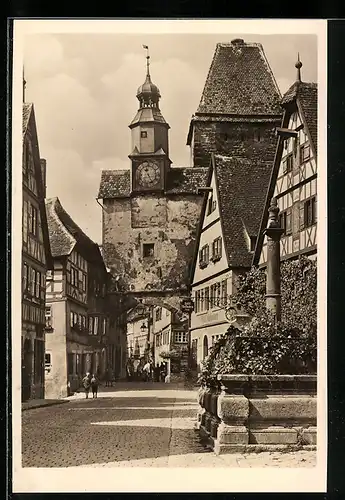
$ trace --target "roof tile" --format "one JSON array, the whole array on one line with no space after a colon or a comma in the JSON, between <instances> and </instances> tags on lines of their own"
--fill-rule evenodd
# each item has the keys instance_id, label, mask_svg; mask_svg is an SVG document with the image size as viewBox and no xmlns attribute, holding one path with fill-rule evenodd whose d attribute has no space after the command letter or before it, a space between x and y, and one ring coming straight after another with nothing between
<instances>
[{"instance_id":1,"label":"roof tile","mask_svg":"<svg viewBox=\"0 0 345 500\"><path fill-rule=\"evenodd\" d=\"M218 43L215 52L206 81L197 113L234 114L250 116L251 115L281 115L280 101L281 96L270 67L267 61L261 43L246 43Z\"/></svg>"},{"instance_id":2,"label":"roof tile","mask_svg":"<svg viewBox=\"0 0 345 500\"><path fill-rule=\"evenodd\" d=\"M102 199L122 197L128 197L131 191L130 180L130 170L106 170L102 171L100 187L99 191L98 198Z\"/></svg>"},{"instance_id":3,"label":"roof tile","mask_svg":"<svg viewBox=\"0 0 345 500\"><path fill-rule=\"evenodd\" d=\"M298 99L302 108L308 129L315 148L317 151L317 109L318 91L317 84L312 82L308 83L304 82L295 82L284 95L281 102L284 107L294 100Z\"/></svg>"},{"instance_id":4,"label":"roof tile","mask_svg":"<svg viewBox=\"0 0 345 500\"><path fill-rule=\"evenodd\" d=\"M259 231L261 217L272 168L272 163L263 163L254 159L248 159L215 155L214 159L215 171L219 197L219 207L225 247L229 265L237 267L250 267L252 256L245 235L245 229L249 236L257 236Z\"/></svg>"},{"instance_id":5,"label":"roof tile","mask_svg":"<svg viewBox=\"0 0 345 500\"><path fill-rule=\"evenodd\" d=\"M166 191L169 195L171 193L182 194L197 194L198 188L202 187L206 187L208 173L208 169L202 167L196 168L198 167L173 167L168 171L167 182L167 187Z\"/></svg>"},{"instance_id":6,"label":"roof tile","mask_svg":"<svg viewBox=\"0 0 345 500\"><path fill-rule=\"evenodd\" d=\"M203 168L183 167L173 167L168 170L166 193L169 194L196 194L199 187L206 187L208 169ZM98 196L100 199L129 197L131 192L130 179L130 170L107 170L102 172L101 178L101 182Z\"/></svg>"},{"instance_id":7,"label":"roof tile","mask_svg":"<svg viewBox=\"0 0 345 500\"><path fill-rule=\"evenodd\" d=\"M103 259L98 245L90 239L74 221L62 206L58 198L53 198L46 201L46 206L51 252L53 257L58 257L70 254L76 244L80 244L80 248L82 248L82 256L89 262L96 262L103 263Z\"/></svg>"}]
</instances>

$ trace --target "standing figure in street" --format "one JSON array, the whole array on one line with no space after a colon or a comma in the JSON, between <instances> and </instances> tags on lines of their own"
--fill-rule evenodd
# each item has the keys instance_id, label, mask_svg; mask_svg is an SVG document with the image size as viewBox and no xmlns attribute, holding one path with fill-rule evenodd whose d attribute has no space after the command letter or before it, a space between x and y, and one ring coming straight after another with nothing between
<instances>
[{"instance_id":1,"label":"standing figure in street","mask_svg":"<svg viewBox=\"0 0 345 500\"><path fill-rule=\"evenodd\" d=\"M93 374L90 383L91 381L91 388L93 396L93 398L97 398L98 392L98 387L99 383L97 375Z\"/></svg>"},{"instance_id":2,"label":"standing figure in street","mask_svg":"<svg viewBox=\"0 0 345 500\"><path fill-rule=\"evenodd\" d=\"M112 370L111 369L109 373L110 375L110 386L113 387L113 382L117 381L115 379L115 372Z\"/></svg>"},{"instance_id":3,"label":"standing figure in street","mask_svg":"<svg viewBox=\"0 0 345 500\"><path fill-rule=\"evenodd\" d=\"M154 378L155 382L159 382L160 380L160 367L158 362L156 366L154 369Z\"/></svg>"},{"instance_id":4,"label":"standing figure in street","mask_svg":"<svg viewBox=\"0 0 345 500\"><path fill-rule=\"evenodd\" d=\"M109 368L107 368L105 374L105 387L108 387L110 385L111 377L111 373Z\"/></svg>"},{"instance_id":5,"label":"standing figure in street","mask_svg":"<svg viewBox=\"0 0 345 500\"><path fill-rule=\"evenodd\" d=\"M165 382L166 370L165 363L161 362L160 369L160 378L161 382Z\"/></svg>"},{"instance_id":6,"label":"standing figure in street","mask_svg":"<svg viewBox=\"0 0 345 500\"><path fill-rule=\"evenodd\" d=\"M91 386L91 377L89 372L88 371L82 381L82 384L84 388L85 393L85 397L88 398Z\"/></svg>"}]
</instances>

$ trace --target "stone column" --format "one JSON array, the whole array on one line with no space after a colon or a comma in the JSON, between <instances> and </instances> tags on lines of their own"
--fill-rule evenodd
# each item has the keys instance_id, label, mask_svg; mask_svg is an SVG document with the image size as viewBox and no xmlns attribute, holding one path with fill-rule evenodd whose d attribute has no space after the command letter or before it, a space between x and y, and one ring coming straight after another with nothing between
<instances>
[{"instance_id":1,"label":"stone column","mask_svg":"<svg viewBox=\"0 0 345 500\"><path fill-rule=\"evenodd\" d=\"M280 226L278 217L279 211L276 198L272 198L270 207L269 208L269 216L267 229L265 229L264 233L267 237L267 254L266 287L266 307L275 317L278 322L281 318L281 300L280 277L280 240L284 230Z\"/></svg>"}]
</instances>

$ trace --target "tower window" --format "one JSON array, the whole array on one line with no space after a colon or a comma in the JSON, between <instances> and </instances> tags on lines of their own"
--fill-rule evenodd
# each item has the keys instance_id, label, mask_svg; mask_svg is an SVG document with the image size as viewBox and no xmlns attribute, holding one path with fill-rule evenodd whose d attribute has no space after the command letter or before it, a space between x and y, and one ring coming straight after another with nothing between
<instances>
[{"instance_id":1,"label":"tower window","mask_svg":"<svg viewBox=\"0 0 345 500\"><path fill-rule=\"evenodd\" d=\"M147 138L147 131L141 131L141 138Z\"/></svg>"},{"instance_id":2,"label":"tower window","mask_svg":"<svg viewBox=\"0 0 345 500\"><path fill-rule=\"evenodd\" d=\"M143 244L143 257L145 258L149 258L154 256L154 244L152 243L146 243L148 244Z\"/></svg>"}]
</instances>

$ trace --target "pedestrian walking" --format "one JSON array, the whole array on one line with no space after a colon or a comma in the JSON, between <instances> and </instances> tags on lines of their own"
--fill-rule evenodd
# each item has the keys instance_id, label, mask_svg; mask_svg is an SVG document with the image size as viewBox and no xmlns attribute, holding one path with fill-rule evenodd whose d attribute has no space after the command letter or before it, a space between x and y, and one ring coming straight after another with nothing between
<instances>
[{"instance_id":1,"label":"pedestrian walking","mask_svg":"<svg viewBox=\"0 0 345 500\"><path fill-rule=\"evenodd\" d=\"M82 381L82 384L84 388L86 400L88 398L91 386L91 377L89 372L88 371Z\"/></svg>"},{"instance_id":2,"label":"pedestrian walking","mask_svg":"<svg viewBox=\"0 0 345 500\"><path fill-rule=\"evenodd\" d=\"M98 389L99 381L97 375L93 374L90 382L91 386L92 394L93 394L93 398L97 398L98 394Z\"/></svg>"},{"instance_id":3,"label":"pedestrian walking","mask_svg":"<svg viewBox=\"0 0 345 500\"><path fill-rule=\"evenodd\" d=\"M143 372L145 376L145 381L148 382L150 381L151 369L151 365L148 361L144 366L143 368Z\"/></svg>"}]
</instances>

